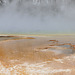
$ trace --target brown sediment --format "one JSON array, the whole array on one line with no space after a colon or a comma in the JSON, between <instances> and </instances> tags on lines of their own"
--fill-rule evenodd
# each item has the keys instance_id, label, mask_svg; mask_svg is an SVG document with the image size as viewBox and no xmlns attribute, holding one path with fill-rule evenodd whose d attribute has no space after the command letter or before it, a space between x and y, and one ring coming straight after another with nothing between
<instances>
[{"instance_id":1,"label":"brown sediment","mask_svg":"<svg viewBox=\"0 0 75 75\"><path fill-rule=\"evenodd\" d=\"M5 38L14 37L18 37L16 36L2 36L1 34L0 38L7 37Z\"/></svg>"},{"instance_id":2,"label":"brown sediment","mask_svg":"<svg viewBox=\"0 0 75 75\"><path fill-rule=\"evenodd\" d=\"M52 47L44 47L40 48L37 48L41 50L42 49L48 49Z\"/></svg>"},{"instance_id":3,"label":"brown sediment","mask_svg":"<svg viewBox=\"0 0 75 75\"><path fill-rule=\"evenodd\" d=\"M75 45L71 45L72 48L75 49Z\"/></svg>"},{"instance_id":4,"label":"brown sediment","mask_svg":"<svg viewBox=\"0 0 75 75\"><path fill-rule=\"evenodd\" d=\"M32 37L31 37L27 37L24 39L36 39Z\"/></svg>"},{"instance_id":5,"label":"brown sediment","mask_svg":"<svg viewBox=\"0 0 75 75\"><path fill-rule=\"evenodd\" d=\"M27 39L34 39L36 38L30 37L24 37L22 38L21 36L20 38L10 39L11 40L16 40Z\"/></svg>"},{"instance_id":6,"label":"brown sediment","mask_svg":"<svg viewBox=\"0 0 75 75\"><path fill-rule=\"evenodd\" d=\"M50 41L59 42L56 40L48 40Z\"/></svg>"},{"instance_id":7,"label":"brown sediment","mask_svg":"<svg viewBox=\"0 0 75 75\"><path fill-rule=\"evenodd\" d=\"M32 37L28 37L16 36L0 36L0 41L3 41L1 42L5 41L4 42L7 41L17 40L26 39L36 39Z\"/></svg>"},{"instance_id":8,"label":"brown sediment","mask_svg":"<svg viewBox=\"0 0 75 75\"><path fill-rule=\"evenodd\" d=\"M49 40L50 42L54 42L49 45L50 46L59 46L70 45L68 46L73 47L75 46L70 43L66 43L60 44L58 40Z\"/></svg>"}]
</instances>

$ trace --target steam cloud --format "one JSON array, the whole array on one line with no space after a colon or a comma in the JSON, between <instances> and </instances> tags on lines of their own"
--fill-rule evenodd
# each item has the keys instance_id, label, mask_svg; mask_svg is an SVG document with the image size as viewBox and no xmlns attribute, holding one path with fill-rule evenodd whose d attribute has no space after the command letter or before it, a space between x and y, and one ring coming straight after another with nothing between
<instances>
[{"instance_id":1,"label":"steam cloud","mask_svg":"<svg viewBox=\"0 0 75 75\"><path fill-rule=\"evenodd\" d=\"M32 34L30 33L35 34L65 34L63 33L67 34L71 34L75 32L75 9L74 11L75 5L75 0L0 0L0 33L12 33L10 34L14 33L13 34L17 33L24 34Z\"/></svg>"}]
</instances>

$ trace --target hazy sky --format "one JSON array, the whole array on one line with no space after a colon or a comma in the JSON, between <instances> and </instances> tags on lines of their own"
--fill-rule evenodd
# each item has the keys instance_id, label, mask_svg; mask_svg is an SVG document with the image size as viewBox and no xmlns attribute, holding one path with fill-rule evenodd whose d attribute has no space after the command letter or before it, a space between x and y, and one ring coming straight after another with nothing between
<instances>
[{"instance_id":1,"label":"hazy sky","mask_svg":"<svg viewBox=\"0 0 75 75\"><path fill-rule=\"evenodd\" d=\"M69 3L68 5L69 2L62 2L62 0L61 1L59 0L55 0L58 2L54 3L56 2L49 3L51 2L47 3L46 4L45 0L41 0L41 3L32 2L32 0L21 0L24 2L19 2L19 0L11 0L14 1L10 3L8 2L10 1L6 0L5 0L4 4L1 6L0 7L0 33L13 33L13 34L17 33L22 34L22 33L29 34L37 33L38 34L74 34L75 32L75 11L74 9L75 7L73 3L75 2L70 2L70 5ZM68 1L70 0L66 0L64 1ZM6 1L7 1L8 1L7 3Z\"/></svg>"}]
</instances>

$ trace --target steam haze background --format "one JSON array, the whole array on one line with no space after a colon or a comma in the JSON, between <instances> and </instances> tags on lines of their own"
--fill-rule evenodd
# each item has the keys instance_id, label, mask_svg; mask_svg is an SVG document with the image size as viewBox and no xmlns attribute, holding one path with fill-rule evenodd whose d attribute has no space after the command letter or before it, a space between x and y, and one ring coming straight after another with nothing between
<instances>
[{"instance_id":1,"label":"steam haze background","mask_svg":"<svg viewBox=\"0 0 75 75\"><path fill-rule=\"evenodd\" d=\"M75 32L75 0L0 0L0 35L1 33L16 34L14 33L21 34L74 34Z\"/></svg>"}]
</instances>

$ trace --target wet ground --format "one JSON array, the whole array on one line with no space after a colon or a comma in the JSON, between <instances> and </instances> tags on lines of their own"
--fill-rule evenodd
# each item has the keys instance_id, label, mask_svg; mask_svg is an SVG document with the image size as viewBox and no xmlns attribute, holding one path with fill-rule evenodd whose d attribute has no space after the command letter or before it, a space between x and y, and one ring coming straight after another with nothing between
<instances>
[{"instance_id":1,"label":"wet ground","mask_svg":"<svg viewBox=\"0 0 75 75\"><path fill-rule=\"evenodd\" d=\"M0 44L0 74L3 75L74 75L75 73L75 36L37 36L39 37L33 36L32 37L30 36L25 37L27 36L0 36L0 41L1 39Z\"/></svg>"}]
</instances>

